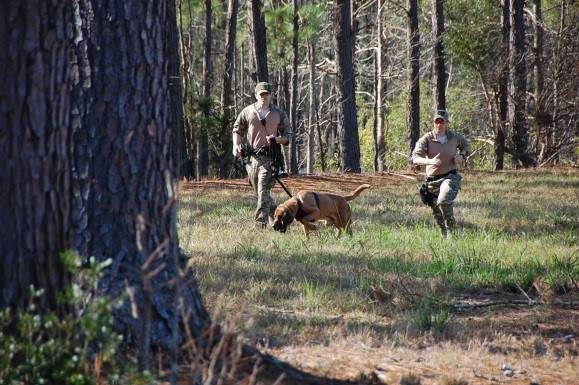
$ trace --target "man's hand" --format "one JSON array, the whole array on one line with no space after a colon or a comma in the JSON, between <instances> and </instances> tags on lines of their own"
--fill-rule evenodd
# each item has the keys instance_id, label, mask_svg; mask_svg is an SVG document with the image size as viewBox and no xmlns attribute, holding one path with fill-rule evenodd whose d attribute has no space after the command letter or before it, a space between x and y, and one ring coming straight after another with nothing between
<instances>
[{"instance_id":1,"label":"man's hand","mask_svg":"<svg viewBox=\"0 0 579 385\"><path fill-rule=\"evenodd\" d=\"M241 145L237 144L234 144L233 146L232 153L234 157L241 157Z\"/></svg>"},{"instance_id":2,"label":"man's hand","mask_svg":"<svg viewBox=\"0 0 579 385\"><path fill-rule=\"evenodd\" d=\"M442 162L440 158L440 154L437 154L436 156L430 159L429 160L429 164L433 166L440 166Z\"/></svg>"},{"instance_id":3,"label":"man's hand","mask_svg":"<svg viewBox=\"0 0 579 385\"><path fill-rule=\"evenodd\" d=\"M274 135L268 135L266 138L269 144L270 143L273 141L275 141L275 143L279 143L278 140L278 138Z\"/></svg>"}]
</instances>

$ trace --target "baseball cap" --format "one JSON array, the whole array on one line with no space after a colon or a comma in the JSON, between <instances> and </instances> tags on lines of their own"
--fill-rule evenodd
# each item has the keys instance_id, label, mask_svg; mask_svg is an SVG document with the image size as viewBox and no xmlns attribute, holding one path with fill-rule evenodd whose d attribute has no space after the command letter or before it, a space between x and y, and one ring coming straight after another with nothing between
<instances>
[{"instance_id":1,"label":"baseball cap","mask_svg":"<svg viewBox=\"0 0 579 385\"><path fill-rule=\"evenodd\" d=\"M272 87L270 83L264 82L259 82L255 87L255 93L258 94L265 92L271 93L272 91Z\"/></svg>"},{"instance_id":2,"label":"baseball cap","mask_svg":"<svg viewBox=\"0 0 579 385\"><path fill-rule=\"evenodd\" d=\"M441 118L448 122L449 120L447 111L443 109L439 109L438 111L437 109L434 115L433 120L435 120L439 118Z\"/></svg>"}]
</instances>

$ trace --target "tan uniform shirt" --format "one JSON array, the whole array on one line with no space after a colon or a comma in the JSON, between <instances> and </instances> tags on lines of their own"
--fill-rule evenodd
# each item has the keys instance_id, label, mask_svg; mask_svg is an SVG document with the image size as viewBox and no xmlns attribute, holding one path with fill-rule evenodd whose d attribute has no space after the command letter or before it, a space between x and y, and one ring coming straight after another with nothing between
<instances>
[{"instance_id":1,"label":"tan uniform shirt","mask_svg":"<svg viewBox=\"0 0 579 385\"><path fill-rule=\"evenodd\" d=\"M426 165L426 176L432 176L445 174L456 168L454 161L454 156L459 151L465 158L469 151L469 144L465 137L448 129L446 131L447 142L444 144L437 140L436 134L432 131L424 135L418 140L412 153L413 160L416 156L426 158L433 158L438 154L440 154L439 158L441 162L440 166Z\"/></svg>"},{"instance_id":2,"label":"tan uniform shirt","mask_svg":"<svg viewBox=\"0 0 579 385\"><path fill-rule=\"evenodd\" d=\"M271 105L270 110L265 119L265 128L261 122L259 115L256 109L256 105L253 104L243 109L236 119L233 128L233 132L245 137L249 145L254 149L258 149L269 145L266 137L270 135L279 136L284 136L288 137L293 133L287 115L274 105Z\"/></svg>"}]
</instances>

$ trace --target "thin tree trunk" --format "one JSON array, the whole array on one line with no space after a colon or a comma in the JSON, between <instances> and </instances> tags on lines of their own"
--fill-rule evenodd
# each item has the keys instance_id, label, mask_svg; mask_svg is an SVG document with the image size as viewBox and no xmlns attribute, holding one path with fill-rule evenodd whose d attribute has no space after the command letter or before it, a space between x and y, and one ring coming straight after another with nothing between
<instances>
[{"instance_id":1,"label":"thin tree trunk","mask_svg":"<svg viewBox=\"0 0 579 385\"><path fill-rule=\"evenodd\" d=\"M515 167L528 167L534 165L535 161L531 157L528 152L528 126L526 116L526 109L527 91L526 87L527 73L525 43L524 4L524 0L512 0L513 8L512 12L513 26L512 32L513 56L512 72L513 78L513 120L512 124L513 162Z\"/></svg>"},{"instance_id":2,"label":"thin tree trunk","mask_svg":"<svg viewBox=\"0 0 579 385\"><path fill-rule=\"evenodd\" d=\"M386 152L385 129L385 114L384 110L385 96L384 62L386 51L385 37L382 20L382 9L384 6L383 0L378 0L377 30L378 38L378 44L376 58L376 90L375 94L376 98L376 136L375 140L376 146L375 153L375 170L383 173L386 169Z\"/></svg>"},{"instance_id":3,"label":"thin tree trunk","mask_svg":"<svg viewBox=\"0 0 579 385\"><path fill-rule=\"evenodd\" d=\"M409 153L411 153L420 135L420 96L419 73L420 38L418 26L418 4L417 0L407 0L408 15L407 24L407 47L409 60L408 65L407 87L408 89L408 108L407 123L409 131L408 140L409 138Z\"/></svg>"},{"instance_id":4,"label":"thin tree trunk","mask_svg":"<svg viewBox=\"0 0 579 385\"><path fill-rule=\"evenodd\" d=\"M249 6L248 14L252 31L252 37L254 53L256 61L257 82L269 82L267 54L266 33L266 29L264 16L261 10L262 5L260 0L248 0L248 8Z\"/></svg>"},{"instance_id":5,"label":"thin tree trunk","mask_svg":"<svg viewBox=\"0 0 579 385\"><path fill-rule=\"evenodd\" d=\"M308 42L309 77L309 120L307 152L307 161L306 172L310 175L314 173L315 151L315 138L316 126L318 126L317 117L317 105L315 89L315 45L314 41L310 40Z\"/></svg>"},{"instance_id":6,"label":"thin tree trunk","mask_svg":"<svg viewBox=\"0 0 579 385\"><path fill-rule=\"evenodd\" d=\"M231 136L231 122L233 118L233 106L232 83L234 69L234 55L237 26L237 20L239 4L238 0L229 0L228 5L226 34L224 67L223 74L223 84L221 98L221 103L223 110L222 123L220 135L220 140L222 148L219 169L220 178L226 178L228 170L232 164L233 160L230 149L232 145Z\"/></svg>"},{"instance_id":7,"label":"thin tree trunk","mask_svg":"<svg viewBox=\"0 0 579 385\"><path fill-rule=\"evenodd\" d=\"M298 174L297 148L298 132L297 107L298 103L298 65L299 61L298 50L298 38L299 30L298 7L297 0L293 0L293 25L292 46L293 56L291 76L291 88L290 111L290 121L294 134L290 139L289 148L289 170L291 174Z\"/></svg>"},{"instance_id":8,"label":"thin tree trunk","mask_svg":"<svg viewBox=\"0 0 579 385\"><path fill-rule=\"evenodd\" d=\"M355 101L355 85L353 57L352 49L353 37L350 0L336 0L335 14L336 18L337 76L338 100L338 128L340 137L341 167L343 172L360 172L360 150L358 134L357 117L357 113Z\"/></svg>"},{"instance_id":9,"label":"thin tree trunk","mask_svg":"<svg viewBox=\"0 0 579 385\"><path fill-rule=\"evenodd\" d=\"M434 87L433 93L436 109L446 109L446 86L447 78L446 74L445 57L443 41L444 29L444 9L443 0L432 0L432 28L435 41L433 63Z\"/></svg>"},{"instance_id":10,"label":"thin tree trunk","mask_svg":"<svg viewBox=\"0 0 579 385\"><path fill-rule=\"evenodd\" d=\"M197 157L196 168L196 179L200 180L208 175L209 162L208 149L208 135L207 128L210 117L211 109L211 102L210 104L212 81L213 74L212 65L212 7L211 0L205 0L205 47L203 67L204 87L204 92L202 105L204 120L202 127L199 127L196 143L196 153Z\"/></svg>"},{"instance_id":11,"label":"thin tree trunk","mask_svg":"<svg viewBox=\"0 0 579 385\"><path fill-rule=\"evenodd\" d=\"M510 59L510 35L511 31L510 0L502 0L502 12L501 16L502 32L502 63L499 88L499 123L495 132L494 145L494 160L493 168L495 171L504 170L505 135L509 122L509 103Z\"/></svg>"},{"instance_id":12,"label":"thin tree trunk","mask_svg":"<svg viewBox=\"0 0 579 385\"><path fill-rule=\"evenodd\" d=\"M552 152L552 145L549 127L548 115L545 111L544 68L543 60L544 42L544 29L541 2L541 0L534 0L535 12L535 30L534 49L535 61L534 72L535 88L534 92L535 110L534 114L537 143L543 145L542 155L539 162L550 156Z\"/></svg>"},{"instance_id":13,"label":"thin tree trunk","mask_svg":"<svg viewBox=\"0 0 579 385\"><path fill-rule=\"evenodd\" d=\"M321 124L320 122L323 110L323 105L322 107L324 92L324 87L325 73L322 73L319 84L320 92L318 100L318 107L316 110L316 127L317 133L320 162L322 172L326 172L326 150L324 147L324 143L322 135Z\"/></svg>"}]
</instances>

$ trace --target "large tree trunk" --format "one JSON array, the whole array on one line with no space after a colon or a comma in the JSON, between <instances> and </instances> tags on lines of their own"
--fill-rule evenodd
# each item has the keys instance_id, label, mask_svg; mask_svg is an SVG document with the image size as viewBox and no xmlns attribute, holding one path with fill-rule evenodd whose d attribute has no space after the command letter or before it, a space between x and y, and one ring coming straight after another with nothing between
<instances>
[{"instance_id":1,"label":"large tree trunk","mask_svg":"<svg viewBox=\"0 0 579 385\"><path fill-rule=\"evenodd\" d=\"M73 247L74 198L77 187L73 181L73 138L77 121L73 96L70 91L78 87L79 68L70 62L70 56L74 51L72 34L79 36L81 31L73 29L74 23L73 11L66 3L50 4L40 1L0 3L0 106L0 155L3 164L0 168L0 294L0 307L25 307L28 303L31 285L44 291L39 304L43 310L60 310L56 299L57 295L69 282L69 276L59 259L59 253Z\"/></svg>"},{"instance_id":2,"label":"large tree trunk","mask_svg":"<svg viewBox=\"0 0 579 385\"><path fill-rule=\"evenodd\" d=\"M221 155L219 169L220 178L225 178L228 170L233 161L230 149L232 145L231 136L231 123L234 117L233 109L232 81L234 69L234 55L237 25L237 19L239 4L238 0L229 0L228 4L225 53L223 84L221 98L221 103L223 110L223 115L221 125L220 139L221 147Z\"/></svg>"},{"instance_id":3,"label":"large tree trunk","mask_svg":"<svg viewBox=\"0 0 579 385\"><path fill-rule=\"evenodd\" d=\"M433 93L436 109L446 109L446 99L445 95L447 78L445 64L445 57L443 41L444 29L444 9L443 0L432 0L432 28L435 41L433 63L434 87Z\"/></svg>"},{"instance_id":4,"label":"large tree trunk","mask_svg":"<svg viewBox=\"0 0 579 385\"><path fill-rule=\"evenodd\" d=\"M143 3L128 7L121 1L113 1L105 5L95 2L93 11L95 20L90 45L94 109L84 122L87 127L97 127L94 143L94 171L87 231L94 236L89 239L87 254L101 260L111 258L113 262L101 285L104 291L113 295L124 293L128 286L136 289L136 299L141 316L149 310L144 307L145 297L141 288L146 286L144 275L159 267L158 273L150 278L152 307L150 325L146 319L133 319L128 302L119 310L117 317L127 336L142 343L145 331L150 330L151 343L175 349L176 342L176 319L181 316L179 309L189 312L187 323L195 336L202 332L209 320L194 280L185 282L181 292L174 278L184 262L179 252L176 226L174 170L170 161L173 131L168 127L169 95L165 67L172 59L164 55L168 48L164 46L165 27L176 20L167 20L166 7L168 3L162 1L154 5ZM153 256L147 271L140 271L145 261ZM137 40L130 38L136 35L144 38Z\"/></svg>"},{"instance_id":5,"label":"large tree trunk","mask_svg":"<svg viewBox=\"0 0 579 385\"><path fill-rule=\"evenodd\" d=\"M355 82L353 66L353 55L352 51L353 37L350 0L336 0L335 14L336 22L336 40L338 104L338 127L340 138L341 162L341 167L343 172L360 172L360 150L358 134L357 117L357 113L355 101Z\"/></svg>"},{"instance_id":6,"label":"large tree trunk","mask_svg":"<svg viewBox=\"0 0 579 385\"><path fill-rule=\"evenodd\" d=\"M407 35L408 65L407 87L408 89L408 102L407 123L409 131L408 137L409 143L409 153L411 153L420 136L420 97L419 74L420 41L418 25L418 4L417 0L407 0L408 15L407 22Z\"/></svg>"},{"instance_id":7,"label":"large tree trunk","mask_svg":"<svg viewBox=\"0 0 579 385\"><path fill-rule=\"evenodd\" d=\"M501 71L499 83L499 101L498 105L499 119L499 123L495 132L494 143L494 157L493 168L495 171L504 170L505 135L509 120L509 103L510 59L510 41L511 25L510 21L511 17L510 4L511 0L502 0L502 12L501 16L502 34L502 56Z\"/></svg>"},{"instance_id":8,"label":"large tree trunk","mask_svg":"<svg viewBox=\"0 0 579 385\"><path fill-rule=\"evenodd\" d=\"M512 65L513 85L513 106L512 123L513 163L516 168L520 166L527 167L534 165L534 161L528 152L528 126L526 116L526 103L527 99L526 92L527 69L526 64L524 12L524 0L513 0L512 4L513 36L511 40L513 45Z\"/></svg>"},{"instance_id":9,"label":"large tree trunk","mask_svg":"<svg viewBox=\"0 0 579 385\"><path fill-rule=\"evenodd\" d=\"M248 0L248 8L249 6L248 14L251 28L254 53L256 60L257 82L269 82L268 69L266 35L266 29L264 16L261 10L261 0Z\"/></svg>"},{"instance_id":10,"label":"large tree trunk","mask_svg":"<svg viewBox=\"0 0 579 385\"><path fill-rule=\"evenodd\" d=\"M298 74L299 54L298 43L299 25L297 0L293 0L293 22L292 45L293 61L292 59L291 82L290 113L289 117L292 128L294 134L290 138L289 149L289 170L291 174L298 174L298 162L297 158L298 136L298 120L297 109L299 92L298 91Z\"/></svg>"},{"instance_id":11,"label":"large tree trunk","mask_svg":"<svg viewBox=\"0 0 579 385\"><path fill-rule=\"evenodd\" d=\"M204 89L202 105L204 120L202 127L198 127L198 133L196 143L196 153L197 157L196 168L196 176L197 180L207 176L209 167L208 134L207 126L210 119L212 102L210 104L212 81L213 74L212 65L212 7L211 0L205 0L205 33L204 56L203 67Z\"/></svg>"}]
</instances>

